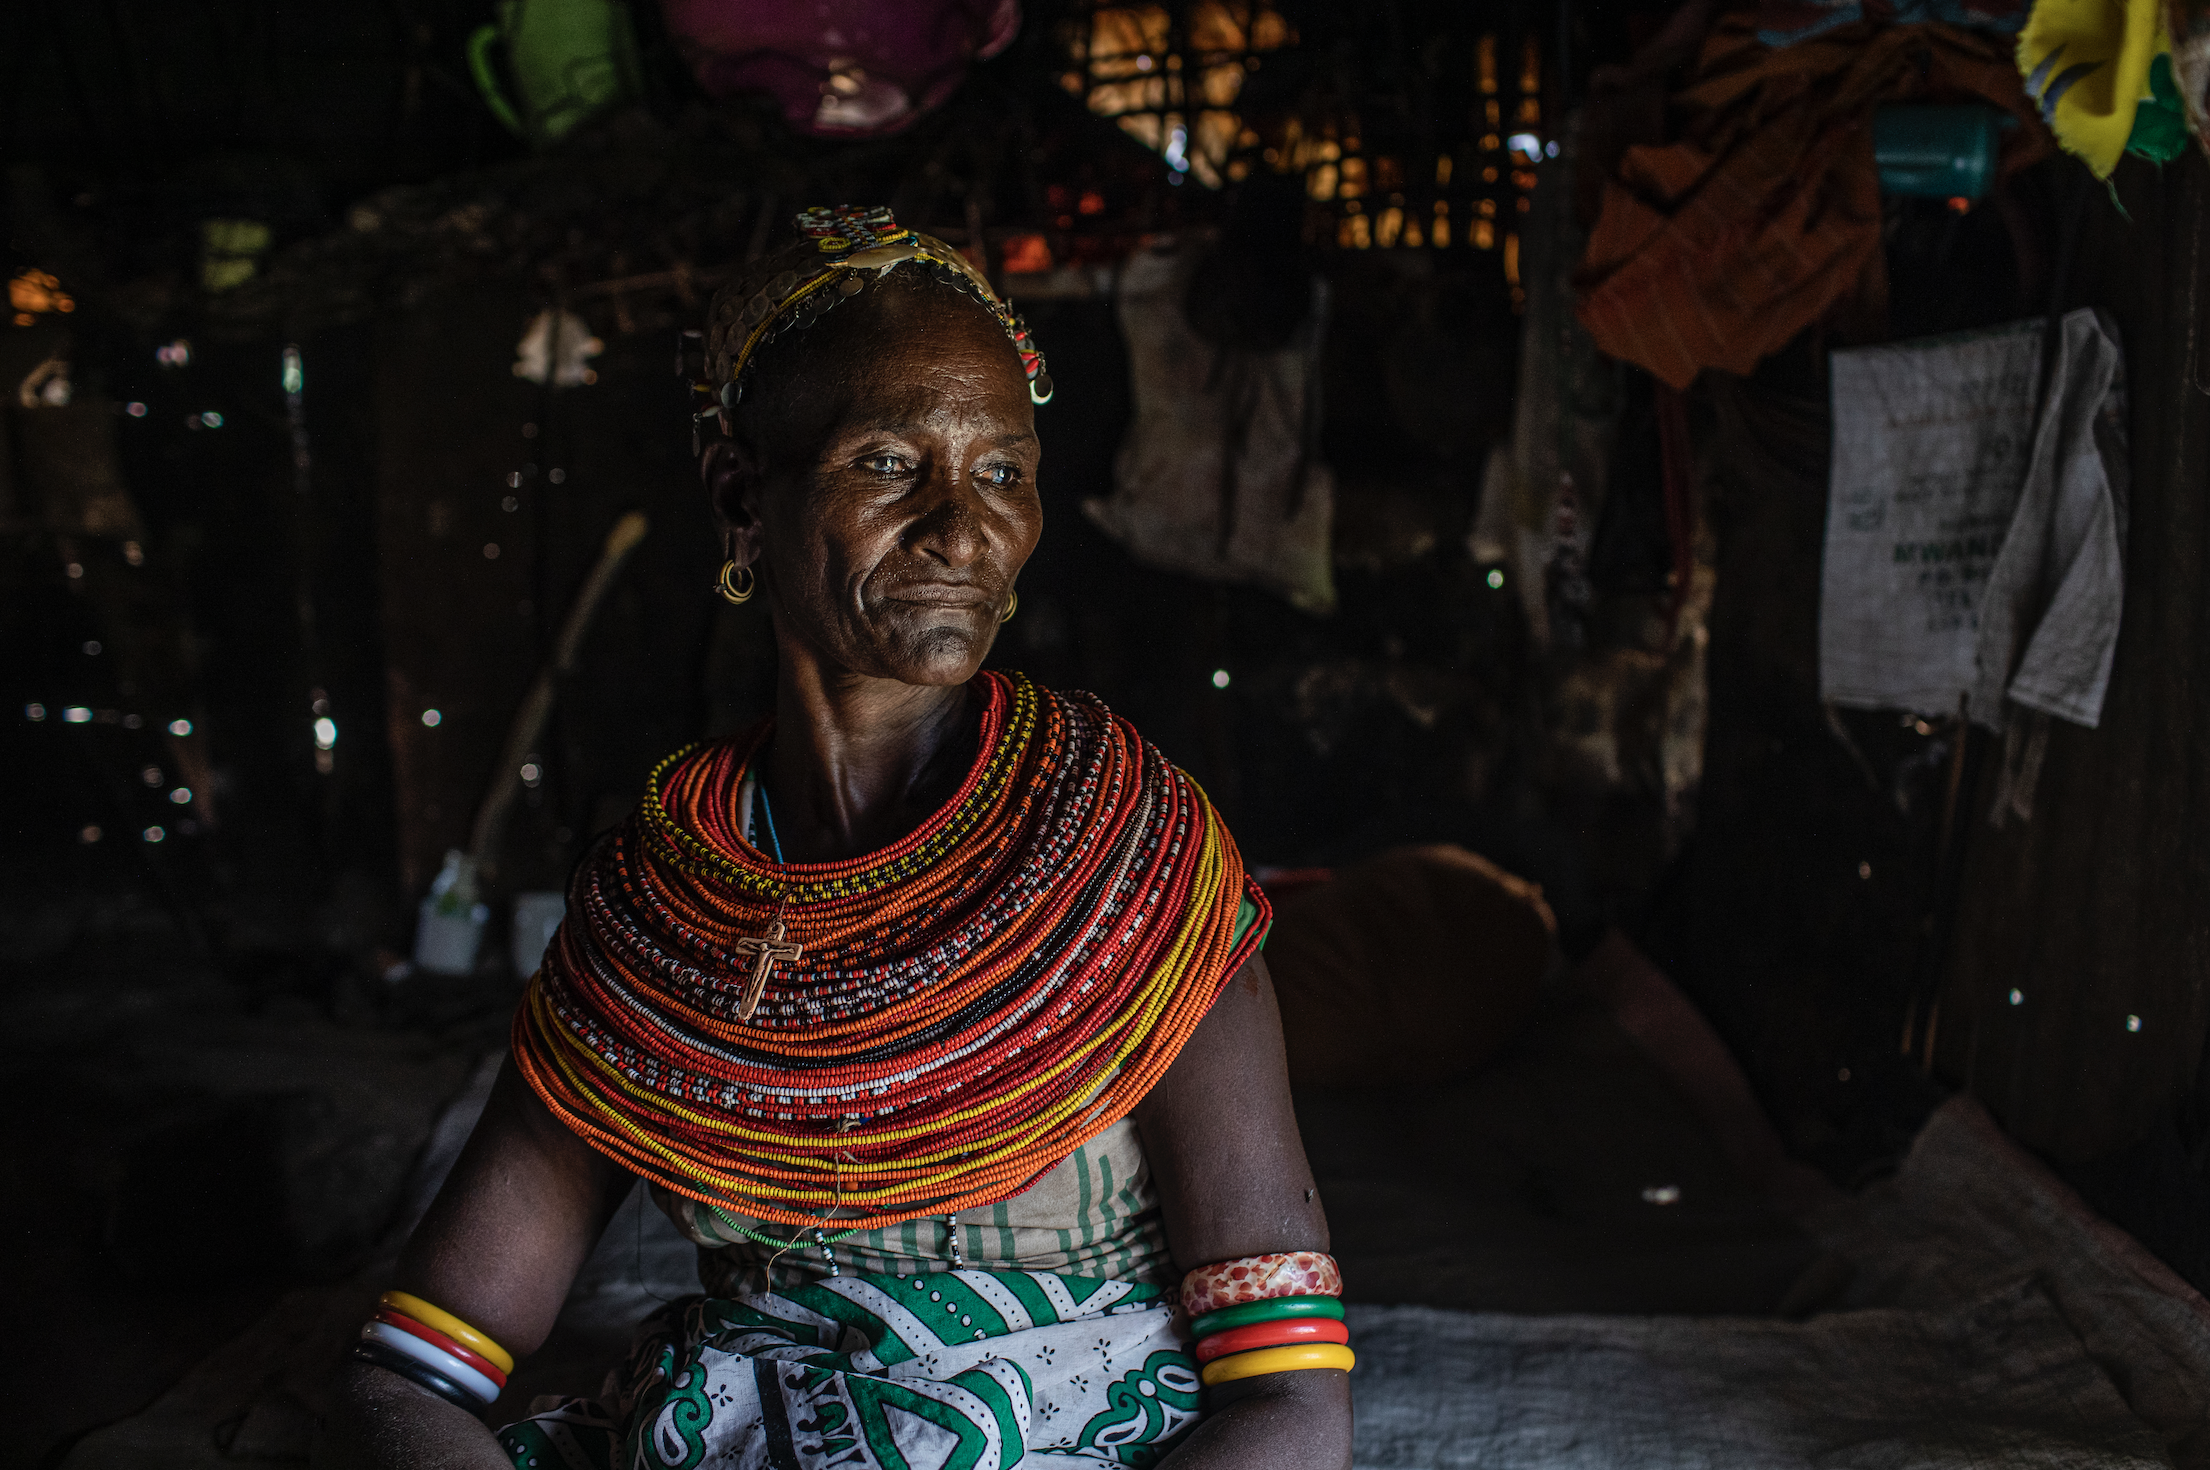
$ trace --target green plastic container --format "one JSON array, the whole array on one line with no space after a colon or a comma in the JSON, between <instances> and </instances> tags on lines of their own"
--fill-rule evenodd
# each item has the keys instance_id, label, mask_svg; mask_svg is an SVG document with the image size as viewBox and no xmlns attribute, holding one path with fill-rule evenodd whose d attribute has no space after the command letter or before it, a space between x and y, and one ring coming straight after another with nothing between
<instances>
[{"instance_id":1,"label":"green plastic container","mask_svg":"<svg viewBox=\"0 0 2210 1470\"><path fill-rule=\"evenodd\" d=\"M636 98L640 87L637 48L629 7L618 0L499 0L495 6L496 24L482 26L470 39L469 56L473 77L488 108L512 131L541 147L555 142L601 110Z\"/></svg>"},{"instance_id":2,"label":"green plastic container","mask_svg":"<svg viewBox=\"0 0 2210 1470\"><path fill-rule=\"evenodd\" d=\"M1891 195L1977 200L1985 196L1995 181L2000 113L1979 105L1887 104L1874 110L1873 139L1881 192Z\"/></svg>"}]
</instances>

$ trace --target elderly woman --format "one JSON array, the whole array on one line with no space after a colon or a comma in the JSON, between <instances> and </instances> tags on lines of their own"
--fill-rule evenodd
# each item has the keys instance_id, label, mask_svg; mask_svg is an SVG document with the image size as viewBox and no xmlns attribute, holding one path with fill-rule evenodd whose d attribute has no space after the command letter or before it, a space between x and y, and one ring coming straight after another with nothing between
<instances>
[{"instance_id":1,"label":"elderly woman","mask_svg":"<svg viewBox=\"0 0 2210 1470\"><path fill-rule=\"evenodd\" d=\"M347 1365L322 1462L348 1466L997 1467L1014 1463L1213 1467L1347 1467L1350 1415L1339 1279L1289 1101L1276 1005L1259 948L1270 912L1204 793L1095 699L980 670L1043 526L1033 408L1051 384L1024 328L955 251L874 209L805 213L799 243L717 297L707 334L713 437L699 461L725 540L722 596L765 604L781 654L774 718L731 740L682 751L653 772L636 815L600 840L573 880L568 919L516 1016L511 1057L477 1128ZM637 1178L700 1248L704 1295L656 1313L603 1389L491 1433L476 1415L551 1329L573 1275Z\"/></svg>"}]
</instances>

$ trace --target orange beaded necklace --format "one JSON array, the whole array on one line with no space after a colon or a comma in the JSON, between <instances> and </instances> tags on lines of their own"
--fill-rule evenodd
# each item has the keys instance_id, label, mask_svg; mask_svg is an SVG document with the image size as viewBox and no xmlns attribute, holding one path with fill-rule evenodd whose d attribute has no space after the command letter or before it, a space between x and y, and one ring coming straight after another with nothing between
<instances>
[{"instance_id":1,"label":"orange beaded necklace","mask_svg":"<svg viewBox=\"0 0 2210 1470\"><path fill-rule=\"evenodd\" d=\"M1225 984L1263 938L1268 909L1221 820L1197 786L1090 695L1057 696L1013 675L985 674L980 755L959 792L915 832L879 852L839 863L779 865L737 831L735 783L770 729L674 755L654 772L638 814L602 839L576 873L565 923L515 1018L512 1047L521 1071L551 1109L601 1152L674 1191L777 1223L870 1226L1001 1201L1123 1116L1158 1080ZM779 915L789 936L762 975L760 944ZM1237 933L1237 909L1248 898L1260 918Z\"/></svg>"}]
</instances>

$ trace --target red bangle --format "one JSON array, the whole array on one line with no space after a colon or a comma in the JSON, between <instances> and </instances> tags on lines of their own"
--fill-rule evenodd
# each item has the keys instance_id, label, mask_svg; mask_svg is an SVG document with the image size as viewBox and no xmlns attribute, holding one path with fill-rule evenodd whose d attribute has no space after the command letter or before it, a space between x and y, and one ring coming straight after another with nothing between
<instances>
[{"instance_id":1,"label":"red bangle","mask_svg":"<svg viewBox=\"0 0 2210 1470\"><path fill-rule=\"evenodd\" d=\"M1202 1364L1223 1356L1259 1348L1323 1343L1348 1344L1348 1331L1345 1322L1323 1318L1306 1318L1263 1322L1214 1334L1199 1341L1194 1349L1197 1360Z\"/></svg>"},{"instance_id":2,"label":"red bangle","mask_svg":"<svg viewBox=\"0 0 2210 1470\"><path fill-rule=\"evenodd\" d=\"M468 1366L483 1374L503 1389L508 1376L491 1362L457 1341L388 1306L380 1306L372 1320L383 1322L412 1335L453 1356Z\"/></svg>"}]
</instances>

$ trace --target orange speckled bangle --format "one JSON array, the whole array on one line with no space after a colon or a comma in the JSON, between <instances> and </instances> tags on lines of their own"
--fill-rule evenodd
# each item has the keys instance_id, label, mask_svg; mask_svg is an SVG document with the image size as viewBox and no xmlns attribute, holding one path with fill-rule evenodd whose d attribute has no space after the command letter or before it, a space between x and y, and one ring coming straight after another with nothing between
<instances>
[{"instance_id":1,"label":"orange speckled bangle","mask_svg":"<svg viewBox=\"0 0 2210 1470\"><path fill-rule=\"evenodd\" d=\"M1229 1306L1287 1296L1342 1296L1340 1270L1332 1256L1317 1251L1296 1251L1241 1258L1207 1265L1188 1272L1181 1285L1180 1301L1184 1311L1191 1319Z\"/></svg>"}]
</instances>

